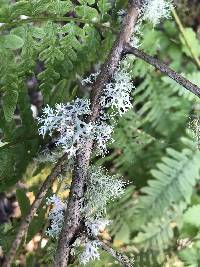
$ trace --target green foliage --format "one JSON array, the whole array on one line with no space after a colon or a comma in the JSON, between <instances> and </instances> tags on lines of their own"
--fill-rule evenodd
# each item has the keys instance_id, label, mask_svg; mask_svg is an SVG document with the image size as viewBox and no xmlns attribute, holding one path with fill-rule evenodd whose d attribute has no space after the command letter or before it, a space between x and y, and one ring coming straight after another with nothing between
<instances>
[{"instance_id":1,"label":"green foliage","mask_svg":"<svg viewBox=\"0 0 200 267\"><path fill-rule=\"evenodd\" d=\"M33 141L22 139L21 141L19 138L19 142L18 144L14 143L13 144L11 143L9 148L9 144L4 147L3 146L0 150L0 160L1 164L0 177L0 191L4 191L15 184L19 179L21 179L29 163L33 158L37 151L38 144L38 140L31 140Z\"/></svg>"},{"instance_id":2,"label":"green foliage","mask_svg":"<svg viewBox=\"0 0 200 267\"><path fill-rule=\"evenodd\" d=\"M106 0L99 0L97 4L99 10L101 14L102 18L103 19L110 9L111 7L111 3Z\"/></svg>"},{"instance_id":3,"label":"green foliage","mask_svg":"<svg viewBox=\"0 0 200 267\"><path fill-rule=\"evenodd\" d=\"M164 217L157 217L150 222L145 225L142 226L141 232L133 239L133 243L137 245L145 251L150 250L159 251L157 250L163 251L167 249L171 244L174 237L174 227L177 227L177 222L181 223L180 222L184 206L184 205L179 206L181 207L174 207L170 210L166 210L165 214L161 215Z\"/></svg>"},{"instance_id":4,"label":"green foliage","mask_svg":"<svg viewBox=\"0 0 200 267\"><path fill-rule=\"evenodd\" d=\"M16 109L17 100L18 96L18 92L13 90L9 91L10 90L6 91L4 95L3 96L3 108L4 114L6 121L11 121L13 117L15 109Z\"/></svg>"},{"instance_id":5,"label":"green foliage","mask_svg":"<svg viewBox=\"0 0 200 267\"><path fill-rule=\"evenodd\" d=\"M187 44L186 43L185 38L182 38L184 37L180 35L180 39L183 45L182 49L185 54L190 57L192 57L191 52L191 48L195 56L199 57L200 55L200 47L199 40L197 38L196 34L192 28L185 28L184 31L185 36L187 40L188 43L189 41L190 49L189 49Z\"/></svg>"},{"instance_id":6,"label":"green foliage","mask_svg":"<svg viewBox=\"0 0 200 267\"><path fill-rule=\"evenodd\" d=\"M184 266L191 267L198 267L200 263L199 251L200 247L199 247L200 245L198 241L195 245L196 246L190 247L192 248L187 248L181 251L179 254L180 259L184 262Z\"/></svg>"},{"instance_id":7,"label":"green foliage","mask_svg":"<svg viewBox=\"0 0 200 267\"><path fill-rule=\"evenodd\" d=\"M141 150L145 148L151 142L155 141L155 138L144 131L144 130L140 129L142 123L138 119L138 115L134 111L130 111L124 115L123 119L120 119L118 123L117 129L114 133L113 139L117 141L110 146L116 148L115 155L113 162L116 167L123 175L124 171L128 172L131 177L132 168L130 168L131 164L137 159L138 154L140 154Z\"/></svg>"},{"instance_id":8,"label":"green foliage","mask_svg":"<svg viewBox=\"0 0 200 267\"><path fill-rule=\"evenodd\" d=\"M16 233L17 233L18 225L15 221L13 224L9 223L5 224L0 226L0 245L4 251L8 251L11 245L13 240L14 240Z\"/></svg>"},{"instance_id":9,"label":"green foliage","mask_svg":"<svg viewBox=\"0 0 200 267\"><path fill-rule=\"evenodd\" d=\"M200 159L200 155L199 151L195 151L195 152L191 149L186 148L179 152L168 147L166 156L162 158L162 162L157 164L157 169L150 171L154 179L148 181L148 186L141 189L141 192L146 195L140 197L138 207L139 213L144 214L148 217L159 216L163 214L163 210L171 205L171 203L177 203L182 200L189 203L192 195L193 188L199 178L199 173L200 167L198 163Z\"/></svg>"},{"instance_id":10,"label":"green foliage","mask_svg":"<svg viewBox=\"0 0 200 267\"><path fill-rule=\"evenodd\" d=\"M43 229L46 221L45 219L46 209L42 208L40 208L37 213L32 220L29 226L29 227L26 239L26 243L27 243L38 233Z\"/></svg>"},{"instance_id":11,"label":"green foliage","mask_svg":"<svg viewBox=\"0 0 200 267\"><path fill-rule=\"evenodd\" d=\"M115 237L115 241L118 242L122 242L126 244L130 243L132 218L134 207L132 197L133 193L136 189L132 186L129 186L126 190L124 196L115 203L111 205L110 204L110 208L109 213L111 217L115 222L115 223L111 225L111 234Z\"/></svg>"},{"instance_id":12,"label":"green foliage","mask_svg":"<svg viewBox=\"0 0 200 267\"><path fill-rule=\"evenodd\" d=\"M188 209L184 214L184 223L187 223L192 225L196 227L197 228L199 228L200 226L200 205L194 205Z\"/></svg>"},{"instance_id":13,"label":"green foliage","mask_svg":"<svg viewBox=\"0 0 200 267\"><path fill-rule=\"evenodd\" d=\"M10 15L7 19L6 21L9 21L10 19L14 19L18 18L21 14L28 16L35 16L47 12L47 14L54 14L61 15L73 10L73 6L70 0L65 1L55 0L49 0L51 1L46 0L42 0L36 1L38 0L35 0L31 1L20 1L12 5L8 6L5 7L4 14L6 13ZM3 19L6 19L6 18L3 17Z\"/></svg>"},{"instance_id":14,"label":"green foliage","mask_svg":"<svg viewBox=\"0 0 200 267\"><path fill-rule=\"evenodd\" d=\"M22 39L18 36L10 34L11 35L7 35L1 36L0 40L0 44L2 48L7 48L13 50L15 50L21 48L24 44L23 39Z\"/></svg>"},{"instance_id":15,"label":"green foliage","mask_svg":"<svg viewBox=\"0 0 200 267\"><path fill-rule=\"evenodd\" d=\"M169 129L166 128L164 124L172 125L172 127L176 127L174 123L175 118L168 116L172 110L177 110L175 116L183 116L184 111L179 107L182 103L178 100L177 96L173 96L173 92L167 87L162 86L162 93L160 87L160 81L155 78L153 79L149 74L146 78L135 91L134 94L135 101L135 105L141 106L141 107L137 112L139 116L144 117L143 122L146 123L150 123L152 128L154 128L158 131L164 135L169 135ZM165 97L163 97L163 89L164 93ZM140 104L144 103L142 106ZM163 122L162 124L161 117ZM170 102L169 100L170 97Z\"/></svg>"},{"instance_id":16,"label":"green foliage","mask_svg":"<svg viewBox=\"0 0 200 267\"><path fill-rule=\"evenodd\" d=\"M22 176L27 166L37 152L40 138L38 137L36 124L31 109L29 94L27 86L27 79L37 77L38 85L34 90L41 90L44 104L48 103L53 106L56 102L66 102L71 98L71 94L76 85L75 80L88 71L96 60L101 58L99 52L101 47L107 49L107 42L111 41L113 35L105 33L105 38L100 38L99 30L93 22L89 23L93 18L101 15L104 20L110 16L104 16L109 10L110 6L107 1L99 1L97 7L91 7L95 1L80 1L80 4L75 8L71 1L65 1L53 0L51 1L19 1L14 4L8 5L5 3L1 6L0 13L1 21L11 24L10 34L6 28L2 33L0 41L0 57L4 59L0 67L1 82L0 83L0 91L2 95L2 110L5 118L0 118L1 136L2 141L10 143L5 148L0 149L1 167L0 183L2 184L0 190L4 190L22 178ZM76 8L79 10L80 24L77 17L77 24L73 20L63 24L62 20L66 21L62 16L68 12L74 12ZM19 20L22 14L28 16L33 17L33 23L29 23L29 20ZM58 23L54 22L55 15L57 15ZM13 19L17 20L12 29Z\"/></svg>"},{"instance_id":17,"label":"green foliage","mask_svg":"<svg viewBox=\"0 0 200 267\"><path fill-rule=\"evenodd\" d=\"M26 215L30 209L30 202L27 196L26 195L25 191L21 189L17 189L16 192L17 201L18 201L23 218Z\"/></svg>"},{"instance_id":18,"label":"green foliage","mask_svg":"<svg viewBox=\"0 0 200 267\"><path fill-rule=\"evenodd\" d=\"M179 96L182 96L188 100L193 101L199 102L199 101L198 97L189 91L186 90L181 86L169 78L167 77L163 77L163 81L170 85L170 88L174 91L172 92L178 93ZM200 76L199 72L193 72L186 75L182 74L185 77L193 83L199 86L200 86Z\"/></svg>"},{"instance_id":19,"label":"green foliage","mask_svg":"<svg viewBox=\"0 0 200 267\"><path fill-rule=\"evenodd\" d=\"M150 257L153 249L156 254L155 260L152 266L164 266L166 253L172 258L177 246L177 239L187 237L194 242L195 249L187 248L177 254L178 258L188 266L199 266L198 257L199 250L196 246L199 228L198 223L197 208L199 199L195 187L199 180L200 161L200 155L193 139L183 134L190 116L198 114L198 98L171 80L141 61L130 58L131 70L138 84L133 94L134 111L130 112L119 121L115 133L116 142L112 144L113 152L104 160L106 167L111 162L115 172L119 171L129 180L133 181L139 190L138 195L127 191L125 196L115 205L111 207L111 216L114 220L111 233L115 236L115 242L121 242L122 246L127 244L136 246L141 251L145 251L143 258ZM164 29L167 33L167 38L159 29L152 32L146 24L144 28L144 40L141 47L147 52L158 55L162 60L168 58L170 66L181 73L195 84L199 85L199 73L194 63L189 62L181 66L182 62L186 62L184 53L180 50L183 44L172 21L164 24ZM185 212L187 205L193 205ZM176 42L170 41L168 37L172 38ZM135 138L137 132L139 139ZM196 203L192 202L195 197ZM146 266L152 265L148 262ZM145 266L144 264L137 266Z\"/></svg>"}]
</instances>

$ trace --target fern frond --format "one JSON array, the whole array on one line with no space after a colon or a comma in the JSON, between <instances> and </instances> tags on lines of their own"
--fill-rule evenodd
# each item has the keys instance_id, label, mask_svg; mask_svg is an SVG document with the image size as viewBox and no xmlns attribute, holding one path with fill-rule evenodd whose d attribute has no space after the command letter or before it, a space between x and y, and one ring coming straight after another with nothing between
<instances>
[{"instance_id":1,"label":"fern frond","mask_svg":"<svg viewBox=\"0 0 200 267\"><path fill-rule=\"evenodd\" d=\"M199 267L200 265L200 251L199 247L200 245L199 241L195 241L197 242L193 243L192 247L188 247L180 251L178 254L179 257L184 264L184 267Z\"/></svg>"},{"instance_id":2,"label":"fern frond","mask_svg":"<svg viewBox=\"0 0 200 267\"><path fill-rule=\"evenodd\" d=\"M145 194L139 198L138 210L140 214L145 214L146 217L154 217L162 215L164 209L169 207L173 203L178 203L183 200L184 201L189 202L192 194L193 188L195 184L199 178L200 163L200 152L196 149L191 148L186 148L179 152L168 147L166 156L162 158L162 162L157 164L157 169L150 171L154 179L148 181L148 186L144 187L141 191Z\"/></svg>"},{"instance_id":3,"label":"fern frond","mask_svg":"<svg viewBox=\"0 0 200 267\"><path fill-rule=\"evenodd\" d=\"M152 142L155 141L155 138L141 129L141 127L140 129L141 123L136 113L132 110L131 110L125 114L119 121L116 129L114 133L114 138L115 142L110 146L120 151L118 157L114 159L115 164L115 168L122 169L122 173L124 170L128 170L128 166L133 165L133 163L137 157L138 153L140 153L142 149Z\"/></svg>"},{"instance_id":4,"label":"fern frond","mask_svg":"<svg viewBox=\"0 0 200 267\"><path fill-rule=\"evenodd\" d=\"M174 207L171 209L166 211L164 215L160 218L156 218L154 219L146 225L141 226L142 231L138 233L138 235L133 239L133 243L137 246L145 251L149 250L156 251L163 251L169 247L174 236L174 228L178 225L179 225L185 205L183 203L182 205Z\"/></svg>"},{"instance_id":5,"label":"fern frond","mask_svg":"<svg viewBox=\"0 0 200 267\"><path fill-rule=\"evenodd\" d=\"M82 27L80 27L76 24L72 22L67 24L63 26L60 26L52 22L48 22L43 28L45 35L42 39L42 46L41 51L39 55L40 60L44 62L45 70L38 75L38 77L41 81L40 87L48 101L49 94L53 85L57 84L59 78L63 79L61 78L76 80L77 75L81 76L88 70L91 68L91 64L97 59L98 55L98 50L101 43L100 36L98 32L94 26L89 25L85 25Z\"/></svg>"},{"instance_id":6,"label":"fern frond","mask_svg":"<svg viewBox=\"0 0 200 267\"><path fill-rule=\"evenodd\" d=\"M164 85L156 76L148 75L145 79L136 89L133 94L134 102L137 112L144 124L149 124L151 128L155 129L163 135L168 135L172 132L175 131L178 126L175 122L182 123L188 118L184 115L188 113L189 106L187 102L182 101L176 96L174 96L172 91L169 87ZM170 125L174 127L166 127L166 125ZM173 116L170 115L173 111Z\"/></svg>"},{"instance_id":7,"label":"fern frond","mask_svg":"<svg viewBox=\"0 0 200 267\"><path fill-rule=\"evenodd\" d=\"M134 212L134 209L133 194L135 190L134 186L130 185L132 186L127 187L122 198L121 198L109 205L109 214L114 222L111 226L111 234L114 236L120 232L123 232L123 228L130 224L130 221L132 224L132 216Z\"/></svg>"},{"instance_id":8,"label":"fern frond","mask_svg":"<svg viewBox=\"0 0 200 267\"><path fill-rule=\"evenodd\" d=\"M199 205L194 205L188 208L187 210L184 214L184 219L183 217L184 223L189 224L197 228L197 230L200 226L200 205L198 204Z\"/></svg>"},{"instance_id":9,"label":"fern frond","mask_svg":"<svg viewBox=\"0 0 200 267\"><path fill-rule=\"evenodd\" d=\"M28 16L37 16L44 13L56 15L63 15L70 11L73 11L73 6L71 1L69 0L64 1L58 0L33 0L29 1L19 1L16 3L11 5L9 9L10 14L10 18L14 19L19 17L22 14Z\"/></svg>"}]
</instances>

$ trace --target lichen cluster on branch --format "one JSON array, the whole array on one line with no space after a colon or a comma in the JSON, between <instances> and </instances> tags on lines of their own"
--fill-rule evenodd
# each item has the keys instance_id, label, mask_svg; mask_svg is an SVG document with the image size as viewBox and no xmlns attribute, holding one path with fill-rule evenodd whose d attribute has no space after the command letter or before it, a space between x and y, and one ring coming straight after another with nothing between
<instances>
[{"instance_id":1,"label":"lichen cluster on branch","mask_svg":"<svg viewBox=\"0 0 200 267\"><path fill-rule=\"evenodd\" d=\"M107 143L113 141L111 137L116 121L116 117L121 116L130 109L132 108L130 93L134 87L131 80L129 73L123 68L122 63L108 83L104 85L103 92L99 100L101 108L99 117L94 123L87 119L91 117L90 102L88 99L80 99L78 98L71 102L66 104L56 104L55 109L48 107L44 108L42 116L38 120L40 124L39 133L44 137L47 133L54 138L57 147L64 153L68 153L69 158L75 157L77 152L83 150L88 140L93 140L95 151L104 155L107 151ZM106 207L109 202L122 194L126 183L114 177L109 176L103 168L90 167L87 179L83 205L80 209L82 214L85 219L84 223L86 227L88 234L91 232L93 236L97 236L110 222L106 217ZM154 25L160 22L161 18L168 18L171 5L171 1L159 0L148 0L143 2L143 5L140 10L140 18L136 30L138 34L140 27L142 21L147 20L151 21ZM47 200L54 205L53 209L48 216L52 221L48 234L57 238L60 232L62 227L64 206L62 201L55 197ZM98 245L98 241L92 241L87 237L82 243L84 250L79 258L82 263L85 264L92 259L99 259ZM92 84L98 74L92 74L81 83L85 84ZM138 43L133 40L132 44L135 45ZM78 246L81 242L77 242ZM76 248L75 241L74 248Z\"/></svg>"},{"instance_id":2,"label":"lichen cluster on branch","mask_svg":"<svg viewBox=\"0 0 200 267\"><path fill-rule=\"evenodd\" d=\"M114 126L110 125L110 121L115 122L115 116L121 116L132 107L130 100L130 94L133 87L130 77L124 70L119 69L113 78L113 81L106 85L101 100L101 105L102 109L100 119L93 123L85 121L91 113L89 105L89 100L78 98L70 103L64 104L56 104L55 109L48 106L43 110L43 115L38 120L40 124L39 132L43 137L47 134L54 138L56 144L64 153L68 152L69 158L73 158L78 150L84 148L85 144L88 139L93 139L98 154L99 150L104 155L107 151L106 144L112 140L111 136ZM124 191L126 183L114 176L109 176L106 170L99 168L91 167L86 182L86 191L84 197L84 206L80 207L83 215L88 233L92 233L96 237L104 227L110 223L106 216L106 208L108 203L116 198L121 196ZM51 225L47 232L50 236L57 239L62 228L64 209L66 205L58 197L54 196L48 199L47 204L53 204L53 208L49 214L49 218L51 221ZM99 258L98 247L98 242L95 243L86 238L84 241L84 251L79 258L82 263L87 263L90 259ZM88 251L92 252L89 256Z\"/></svg>"}]
</instances>

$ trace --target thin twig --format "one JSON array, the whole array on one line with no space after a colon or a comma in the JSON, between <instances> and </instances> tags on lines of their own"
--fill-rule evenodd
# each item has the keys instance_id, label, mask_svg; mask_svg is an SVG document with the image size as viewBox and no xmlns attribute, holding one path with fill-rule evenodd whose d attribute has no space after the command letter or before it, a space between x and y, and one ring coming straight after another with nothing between
<instances>
[{"instance_id":1,"label":"thin twig","mask_svg":"<svg viewBox=\"0 0 200 267\"><path fill-rule=\"evenodd\" d=\"M132 54L139 58L140 58L156 68L157 69L163 73L167 74L169 77L184 87L191 92L199 97L200 97L200 87L199 87L188 80L181 75L176 72L170 68L165 64L159 60L155 58L136 48L129 46L128 45L124 51L124 54Z\"/></svg>"},{"instance_id":2,"label":"thin twig","mask_svg":"<svg viewBox=\"0 0 200 267\"><path fill-rule=\"evenodd\" d=\"M65 161L67 157L65 153L59 160L55 166L45 180L40 189L33 203L29 212L26 216L22 221L20 225L16 236L14 241L13 242L9 252L8 252L7 256L3 265L3 267L10 267L15 257L18 248L21 243L22 239L26 234L28 230L29 225L47 192L50 187L57 177L64 171L65 167Z\"/></svg>"},{"instance_id":3,"label":"thin twig","mask_svg":"<svg viewBox=\"0 0 200 267\"><path fill-rule=\"evenodd\" d=\"M96 236L95 237L92 233L88 233L88 232L84 225L82 231L81 235L85 240L86 242L87 240L88 239L93 241L97 241L99 246L100 247L105 251L109 253L119 264L125 267L133 267L133 262L125 255L115 250L110 246L103 241L100 237Z\"/></svg>"},{"instance_id":4,"label":"thin twig","mask_svg":"<svg viewBox=\"0 0 200 267\"><path fill-rule=\"evenodd\" d=\"M186 35L185 30L179 17L175 9L173 9L172 12L174 18L182 35L186 45L187 45L188 48L191 54L191 55L195 61L196 65L197 63L198 68L200 68L200 62L199 58L198 58L193 50L192 44L191 44Z\"/></svg>"},{"instance_id":5,"label":"thin twig","mask_svg":"<svg viewBox=\"0 0 200 267\"><path fill-rule=\"evenodd\" d=\"M133 265L130 260L126 255L123 255L123 254L116 251L111 247L107 245L107 244L100 240L98 240L98 243L101 248L107 252L121 265L125 267L132 267Z\"/></svg>"},{"instance_id":6,"label":"thin twig","mask_svg":"<svg viewBox=\"0 0 200 267\"><path fill-rule=\"evenodd\" d=\"M66 211L64 217L64 222L63 227L58 240L58 245L55 258L54 267L64 267L68 265L68 262L70 250L70 246L74 241L78 232L80 229L81 214L80 207L82 206L83 202L85 183L85 181L87 174L91 155L93 143L92 141L88 141L85 146L83 150L77 153L75 170L74 170L70 192L69 199ZM132 34L139 15L140 0L132 0L129 6L128 11L123 23L122 28L115 42L106 62L104 64L101 69L101 71L92 89L91 100L91 114L89 120L93 122L97 120L99 116L100 108L100 101L99 101L105 85L108 80L112 77L118 66L122 55L123 50L126 44L130 39Z\"/></svg>"},{"instance_id":7,"label":"thin twig","mask_svg":"<svg viewBox=\"0 0 200 267\"><path fill-rule=\"evenodd\" d=\"M0 31L2 31L15 27L28 23L31 23L36 22L34 23L41 22L48 21L48 20L56 22L73 22L71 21L87 24L85 23L89 24L96 25L94 26L105 28L109 28L109 23L101 23L89 20L76 17L65 17L47 16L40 16L36 17L30 17L23 19L18 19L13 21L7 22L1 26L0 27ZM1 21L2 23L2 18Z\"/></svg>"}]
</instances>

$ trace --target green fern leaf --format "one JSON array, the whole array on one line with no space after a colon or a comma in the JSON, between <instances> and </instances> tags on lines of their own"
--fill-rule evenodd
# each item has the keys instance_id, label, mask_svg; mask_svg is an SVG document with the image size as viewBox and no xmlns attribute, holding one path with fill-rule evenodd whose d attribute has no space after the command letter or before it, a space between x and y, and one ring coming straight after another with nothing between
<instances>
[{"instance_id":1,"label":"green fern leaf","mask_svg":"<svg viewBox=\"0 0 200 267\"><path fill-rule=\"evenodd\" d=\"M199 165L200 157L200 152L191 148L186 148L179 152L173 149L169 148L165 157L162 158L162 162L157 164L157 169L150 171L154 179L148 181L148 185L141 190L145 195L140 197L138 206L139 214L143 214L147 217L159 216L163 214L163 210L168 207L173 203L178 203L182 200L188 202L189 204L193 189L193 188L199 177L200 163Z\"/></svg>"},{"instance_id":2,"label":"green fern leaf","mask_svg":"<svg viewBox=\"0 0 200 267\"><path fill-rule=\"evenodd\" d=\"M15 111L18 97L18 92L14 90L8 90L8 92L7 90L3 96L3 109L5 118L7 121L11 121L13 119L14 111Z\"/></svg>"},{"instance_id":3,"label":"green fern leaf","mask_svg":"<svg viewBox=\"0 0 200 267\"><path fill-rule=\"evenodd\" d=\"M183 217L184 223L187 223L194 226L198 228L200 227L200 203L199 205L195 205L189 208L184 214L184 219Z\"/></svg>"},{"instance_id":4,"label":"green fern leaf","mask_svg":"<svg viewBox=\"0 0 200 267\"><path fill-rule=\"evenodd\" d=\"M155 251L161 251L167 249L170 244L174 236L174 227L177 227L181 221L183 209L186 208L184 204L181 205L176 207L172 207L174 208L166 211L164 216L160 218L156 218L152 221L147 224L142 226L142 231L138 233L138 235L134 238L133 243L145 251L150 250L148 249Z\"/></svg>"},{"instance_id":5,"label":"green fern leaf","mask_svg":"<svg viewBox=\"0 0 200 267\"><path fill-rule=\"evenodd\" d=\"M4 47L2 48L7 48L13 50L15 50L21 48L24 44L24 43L23 39L15 35L9 34L11 35L6 35L0 36L0 46Z\"/></svg>"},{"instance_id":6,"label":"green fern leaf","mask_svg":"<svg viewBox=\"0 0 200 267\"><path fill-rule=\"evenodd\" d=\"M111 3L109 1L105 0L98 0L98 1L97 5L101 14L102 18L104 17L106 13L110 10L111 6Z\"/></svg>"},{"instance_id":7,"label":"green fern leaf","mask_svg":"<svg viewBox=\"0 0 200 267\"><path fill-rule=\"evenodd\" d=\"M20 207L21 213L23 217L26 216L30 209L30 201L26 194L25 190L21 189L17 189L16 192L17 201L18 201Z\"/></svg>"},{"instance_id":8,"label":"green fern leaf","mask_svg":"<svg viewBox=\"0 0 200 267\"><path fill-rule=\"evenodd\" d=\"M86 5L82 5L82 6L75 7L77 8L75 9L78 16L89 20L98 19L99 15L96 9Z\"/></svg>"},{"instance_id":9,"label":"green fern leaf","mask_svg":"<svg viewBox=\"0 0 200 267\"><path fill-rule=\"evenodd\" d=\"M179 126L174 122L183 123L187 119L185 115L190 107L187 101L182 101L176 96L174 96L172 90L161 82L156 75L152 77L152 74L146 76L145 80L138 86L134 92L133 96L134 100L134 104L137 110L137 114L141 117L141 119L145 125L149 124L151 128L155 129L163 135L168 135L172 132L176 130ZM174 127L166 127L166 125L170 125ZM174 115L171 116L172 111ZM137 107L141 107L138 110Z\"/></svg>"},{"instance_id":10,"label":"green fern leaf","mask_svg":"<svg viewBox=\"0 0 200 267\"><path fill-rule=\"evenodd\" d=\"M179 252L179 256L180 258L183 262L185 267L199 267L200 265L200 252L199 247L200 245L198 241L198 245L194 247L194 244L193 247L189 248L187 248Z\"/></svg>"}]
</instances>

